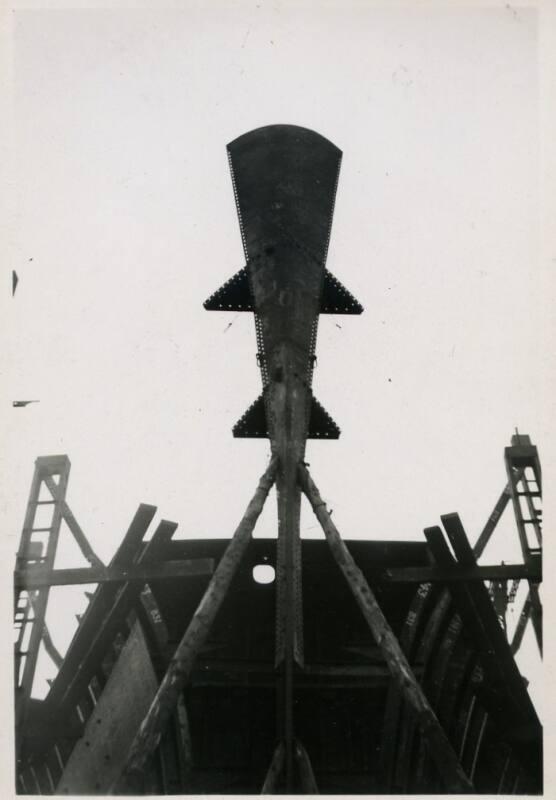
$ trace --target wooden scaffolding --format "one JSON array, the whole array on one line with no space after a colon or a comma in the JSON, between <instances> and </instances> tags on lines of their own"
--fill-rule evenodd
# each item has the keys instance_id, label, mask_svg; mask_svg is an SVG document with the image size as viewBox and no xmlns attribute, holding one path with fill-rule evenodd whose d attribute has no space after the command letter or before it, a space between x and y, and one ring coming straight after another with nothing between
<instances>
[{"instance_id":1,"label":"wooden scaffolding","mask_svg":"<svg viewBox=\"0 0 556 800\"><path fill-rule=\"evenodd\" d=\"M527 437L516 433L505 453L508 482L473 547L457 514L442 515L442 526L426 527L424 542L344 542L305 464L298 464L296 479L324 531L326 542L302 541L304 664L274 660L275 584L263 588L251 578L256 563L277 564L276 540L252 540L252 532L281 465L273 457L230 541L173 540L177 524L162 520L148 541L143 541L157 509L141 505L111 562L105 567L95 555L65 502L70 462L64 455L37 459L15 571L17 754L17 791L30 794L269 793L542 792L542 729L514 657L529 619L541 649L541 473L537 450ZM81 583L98 584L64 659L59 656L45 626L49 587ZM478 563L508 503L512 502L523 563L482 565ZM61 518L65 519L91 566L67 571L53 567ZM58 672L44 701L31 696L40 642L55 660ZM521 581L529 586L516 629L509 641L504 612ZM34 513L42 502L52 508L51 525L36 525ZM51 495L44 501L41 486Z\"/></svg>"}]
</instances>

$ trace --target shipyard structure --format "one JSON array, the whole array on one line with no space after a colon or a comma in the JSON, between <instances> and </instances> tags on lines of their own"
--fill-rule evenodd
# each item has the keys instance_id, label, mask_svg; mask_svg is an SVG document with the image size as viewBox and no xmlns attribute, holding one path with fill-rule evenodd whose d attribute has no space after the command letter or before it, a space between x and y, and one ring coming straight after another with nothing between
<instances>
[{"instance_id":1,"label":"shipyard structure","mask_svg":"<svg viewBox=\"0 0 556 800\"><path fill-rule=\"evenodd\" d=\"M363 307L325 266L342 153L330 142L308 129L278 124L253 131L227 145L246 264L204 303L207 310L253 313L262 391L233 429L236 437L268 438L271 447L265 469L241 520L231 521L228 539L172 539L178 524L164 520L149 531L157 508L141 504L108 565L99 559L67 502L70 462L66 455L37 458L15 567L15 630L16 785L20 794L313 794L542 793L542 727L515 659L528 624L542 654L541 560L542 542L542 481L537 449L526 435L515 433L505 451L502 490L480 535L470 539L456 512L440 516L441 524L424 528L422 541L381 541L368 531L369 541L343 540L305 462L307 438L338 439L339 427L312 393L319 314L360 314ZM61 657L47 627L48 595L52 586L97 584L67 652ZM508 506L522 553L517 564L484 564L483 554ZM55 558L62 522L69 528L90 567L57 570ZM251 538L258 518L273 486L278 504L278 539ZM300 539L299 522L302 494L308 499L326 537L321 541ZM58 669L43 700L33 695L38 655L43 648ZM518 623L510 631L506 610L519 599Z\"/></svg>"}]
</instances>

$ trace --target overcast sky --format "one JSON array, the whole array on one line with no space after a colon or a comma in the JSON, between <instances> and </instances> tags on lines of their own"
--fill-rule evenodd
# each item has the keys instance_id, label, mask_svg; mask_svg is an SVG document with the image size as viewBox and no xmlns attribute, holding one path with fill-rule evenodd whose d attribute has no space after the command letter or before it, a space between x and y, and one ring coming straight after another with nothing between
<instances>
[{"instance_id":1,"label":"overcast sky","mask_svg":"<svg viewBox=\"0 0 556 800\"><path fill-rule=\"evenodd\" d=\"M10 257L20 283L7 312L10 327L9 400L39 399L41 403L9 411L8 527L3 545L8 569L12 568L36 456L67 452L72 463L67 501L100 557L109 561L140 501L158 505L159 516L179 522L179 537L226 537L232 533L268 460L267 440L233 440L231 427L261 391L252 314L205 313L201 303L244 263L225 145L244 132L273 122L303 125L330 139L344 152L327 266L366 307L362 317L321 317L313 391L343 431L338 442L309 442L306 460L344 538L423 539L423 527L438 523L440 514L458 510L474 542L505 483L503 452L516 426L542 447L548 418L542 388L551 352L539 345L547 286L539 258L539 156L538 23L536 11L501 3L489 8L378 8L373 4L289 4L261 2L189 4L184 9L18 11L14 16L14 117L16 125L17 193ZM74 631L74 612L84 610L83 591L57 589L49 627L62 650ZM508 512L485 561L518 559L517 538ZM255 535L276 535L275 499L271 496ZM71 544L60 548L59 567L83 564ZM307 508L302 517L303 536L321 535Z\"/></svg>"}]
</instances>

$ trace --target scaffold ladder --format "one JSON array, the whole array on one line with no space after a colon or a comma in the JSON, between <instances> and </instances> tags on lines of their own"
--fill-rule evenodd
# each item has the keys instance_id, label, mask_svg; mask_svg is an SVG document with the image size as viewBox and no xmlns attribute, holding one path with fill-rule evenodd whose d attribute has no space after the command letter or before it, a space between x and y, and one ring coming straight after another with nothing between
<instances>
[{"instance_id":1,"label":"scaffold ladder","mask_svg":"<svg viewBox=\"0 0 556 800\"><path fill-rule=\"evenodd\" d=\"M542 558L542 474L537 449L531 442L530 437L516 431L511 440L511 446L505 449L506 467L524 565L531 566ZM529 579L529 589L512 642L512 650L514 654L519 649L528 620L531 619L539 651L542 656L542 606L539 594L539 583Z\"/></svg>"},{"instance_id":2,"label":"scaffold ladder","mask_svg":"<svg viewBox=\"0 0 556 800\"><path fill-rule=\"evenodd\" d=\"M71 463L66 455L37 458L16 561L16 570L23 570L38 565L47 570L53 569L61 525ZM16 719L20 722L31 695L40 646L44 636L46 612L50 587L46 587L31 591L17 586L14 592L14 623L17 633L15 654ZM43 486L49 491L44 493Z\"/></svg>"},{"instance_id":3,"label":"scaffold ladder","mask_svg":"<svg viewBox=\"0 0 556 800\"><path fill-rule=\"evenodd\" d=\"M37 457L16 560L14 595L14 625L17 632L14 663L15 671L16 724L22 724L30 700L41 642L56 666L60 667L61 657L53 643L46 626L46 612L50 588L48 577L53 568L63 519L84 556L93 567L103 567L102 562L96 555L66 502L66 497L70 468L70 459L65 455ZM46 578L42 586L31 589L26 583L25 577L38 569Z\"/></svg>"}]
</instances>

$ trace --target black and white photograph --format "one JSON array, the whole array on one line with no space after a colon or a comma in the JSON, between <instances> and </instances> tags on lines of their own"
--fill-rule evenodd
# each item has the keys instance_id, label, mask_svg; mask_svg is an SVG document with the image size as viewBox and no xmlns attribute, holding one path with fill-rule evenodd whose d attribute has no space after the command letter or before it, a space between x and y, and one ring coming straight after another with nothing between
<instances>
[{"instance_id":1,"label":"black and white photograph","mask_svg":"<svg viewBox=\"0 0 556 800\"><path fill-rule=\"evenodd\" d=\"M543 547L543 465L546 481L553 412L556 251L546 197L555 172L547 95L555 83L547 66L556 8L551 2L374 2L370 0L212 0L65 3L55 1L7 3L1 17L4 184L3 382L2 687L2 796L379 795L551 795L551 672L543 664Z\"/></svg>"}]
</instances>

